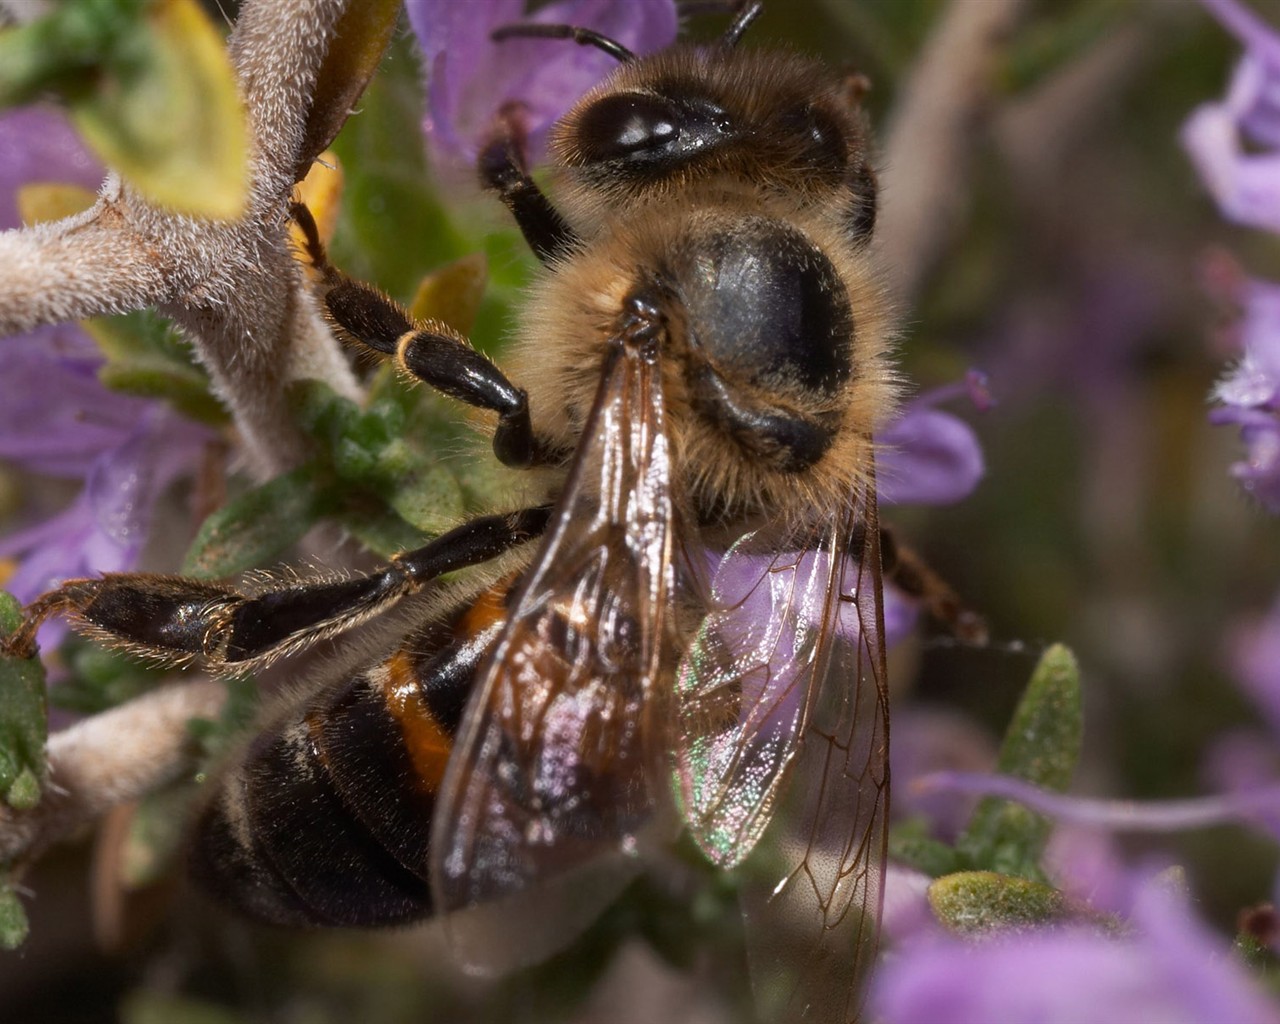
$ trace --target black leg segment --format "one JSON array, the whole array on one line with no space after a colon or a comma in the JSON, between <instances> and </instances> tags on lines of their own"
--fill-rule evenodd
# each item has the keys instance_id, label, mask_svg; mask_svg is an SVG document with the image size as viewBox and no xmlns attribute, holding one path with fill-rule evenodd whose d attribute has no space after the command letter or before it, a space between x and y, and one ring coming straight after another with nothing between
<instances>
[{"instance_id":1,"label":"black leg segment","mask_svg":"<svg viewBox=\"0 0 1280 1024\"><path fill-rule=\"evenodd\" d=\"M478 169L482 186L495 192L512 214L529 246L542 263L547 264L567 254L577 243L577 237L558 211L528 173L527 142L520 110L511 106L499 115L499 125L492 140L482 148L478 160Z\"/></svg>"},{"instance_id":2,"label":"black leg segment","mask_svg":"<svg viewBox=\"0 0 1280 1024\"><path fill-rule=\"evenodd\" d=\"M93 579L70 581L28 607L23 625L8 643L12 654L28 656L34 652L34 637L40 623L52 614L66 614L78 628L117 648L163 663L179 664L199 659L218 669L246 669L340 633L387 610L443 574L486 561L543 533L549 519L551 507L541 506L503 515L482 516L451 530L418 549L398 555L380 570L347 579L279 584L249 595L227 585L145 573L116 573Z\"/></svg>"}]
</instances>

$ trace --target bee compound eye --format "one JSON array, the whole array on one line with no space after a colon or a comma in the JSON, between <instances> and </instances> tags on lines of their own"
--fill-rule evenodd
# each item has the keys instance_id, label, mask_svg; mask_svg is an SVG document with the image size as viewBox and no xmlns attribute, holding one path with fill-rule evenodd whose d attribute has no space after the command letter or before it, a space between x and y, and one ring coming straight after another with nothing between
<instances>
[{"instance_id":1,"label":"bee compound eye","mask_svg":"<svg viewBox=\"0 0 1280 1024\"><path fill-rule=\"evenodd\" d=\"M734 139L734 123L725 110L711 100L695 97L674 98L646 93L617 93L598 100L585 110L576 126L576 156L569 161L584 166L609 162L645 174L660 173L677 167L715 146Z\"/></svg>"},{"instance_id":2,"label":"bee compound eye","mask_svg":"<svg viewBox=\"0 0 1280 1024\"><path fill-rule=\"evenodd\" d=\"M623 93L605 97L593 104L584 114L578 128L578 140L584 163L593 163L625 158L639 152L661 148L672 142L679 133L676 112L667 100L656 96Z\"/></svg>"}]
</instances>

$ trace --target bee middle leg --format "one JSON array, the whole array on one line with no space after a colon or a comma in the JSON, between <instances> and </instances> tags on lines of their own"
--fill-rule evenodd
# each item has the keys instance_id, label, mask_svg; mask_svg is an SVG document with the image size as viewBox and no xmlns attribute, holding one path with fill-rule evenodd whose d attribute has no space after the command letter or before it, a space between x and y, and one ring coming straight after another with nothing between
<instances>
[{"instance_id":1,"label":"bee middle leg","mask_svg":"<svg viewBox=\"0 0 1280 1024\"><path fill-rule=\"evenodd\" d=\"M536 464L542 452L533 434L526 392L512 384L493 362L476 350L459 334L438 320L416 325L405 309L373 287L348 278L329 263L314 220L305 204L293 203L290 211L306 236L306 251L314 267L324 275L324 301L329 319L352 339L380 353L393 356L404 371L439 391L472 406L498 413L498 424L492 441L495 455L505 465L521 469Z\"/></svg>"},{"instance_id":2,"label":"bee middle leg","mask_svg":"<svg viewBox=\"0 0 1280 1024\"><path fill-rule=\"evenodd\" d=\"M198 658L217 670L232 671L250 668L342 632L385 611L441 575L487 561L545 532L551 510L547 505L506 514L478 517L440 536L420 548L398 554L379 570L346 579L280 583L258 593L244 593L228 585L166 575L139 573L111 573L98 578L69 581L28 606L23 623L7 642L8 653L27 658L35 653L35 633L44 618L65 613L75 627L119 649L163 663L180 665Z\"/></svg>"}]
</instances>

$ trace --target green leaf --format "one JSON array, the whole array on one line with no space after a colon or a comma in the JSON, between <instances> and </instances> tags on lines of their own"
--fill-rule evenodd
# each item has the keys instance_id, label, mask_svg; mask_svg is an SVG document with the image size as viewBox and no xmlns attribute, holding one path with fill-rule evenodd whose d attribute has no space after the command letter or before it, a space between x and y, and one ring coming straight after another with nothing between
<instances>
[{"instance_id":1,"label":"green leaf","mask_svg":"<svg viewBox=\"0 0 1280 1024\"><path fill-rule=\"evenodd\" d=\"M470 250L432 189L423 186L430 180L422 145L405 146L406 138L420 138L423 100L418 61L409 40L399 38L391 43L390 58L362 96L359 116L349 118L332 145L345 171L346 182L337 231L331 247L332 260L355 278L375 283L402 301L410 300L422 276Z\"/></svg>"},{"instance_id":2,"label":"green leaf","mask_svg":"<svg viewBox=\"0 0 1280 1024\"><path fill-rule=\"evenodd\" d=\"M6 880L0 883L0 949L11 951L20 947L25 941L29 933L29 923L25 910L13 888Z\"/></svg>"},{"instance_id":3,"label":"green leaf","mask_svg":"<svg viewBox=\"0 0 1280 1024\"><path fill-rule=\"evenodd\" d=\"M154 311L141 310L117 316L93 318L82 324L108 360L99 372L99 379L109 388L142 397L165 399L187 418L212 425L227 423L227 413L212 393L209 377L195 362L185 342L169 322Z\"/></svg>"},{"instance_id":4,"label":"green leaf","mask_svg":"<svg viewBox=\"0 0 1280 1024\"><path fill-rule=\"evenodd\" d=\"M282 555L323 516L333 511L337 504L332 493L321 485L321 476L313 466L307 464L246 492L209 516L202 525L184 561L183 572L198 578L219 578L266 564Z\"/></svg>"},{"instance_id":5,"label":"green leaf","mask_svg":"<svg viewBox=\"0 0 1280 1024\"><path fill-rule=\"evenodd\" d=\"M0 795L14 810L28 810L38 804L47 770L45 751L47 736L47 703L44 671L38 656L26 659L0 654ZM21 605L9 594L0 592L0 639L6 638L18 628L22 621Z\"/></svg>"},{"instance_id":6,"label":"green leaf","mask_svg":"<svg viewBox=\"0 0 1280 1024\"><path fill-rule=\"evenodd\" d=\"M222 705L217 718L191 718L187 724L187 730L197 747L198 760L201 766L196 773L196 782L204 782L211 771L239 741L243 734L255 722L259 705L259 690L250 677L238 676L224 679L228 697Z\"/></svg>"},{"instance_id":7,"label":"green leaf","mask_svg":"<svg viewBox=\"0 0 1280 1024\"><path fill-rule=\"evenodd\" d=\"M301 429L331 451L338 445L342 438L348 435L361 415L361 410L354 402L339 395L327 384L316 380L301 380L290 385L287 396L292 414Z\"/></svg>"},{"instance_id":8,"label":"green leaf","mask_svg":"<svg viewBox=\"0 0 1280 1024\"><path fill-rule=\"evenodd\" d=\"M158 991L138 990L125 997L119 1008L119 1019L122 1024L244 1024L245 1018L234 1010L197 998Z\"/></svg>"},{"instance_id":9,"label":"green leaf","mask_svg":"<svg viewBox=\"0 0 1280 1024\"><path fill-rule=\"evenodd\" d=\"M248 195L248 128L232 69L221 35L196 0L168 0L146 6L145 29L107 58L101 81L93 91L71 102L72 119L88 143L151 202L183 213L218 219L236 218L244 209Z\"/></svg>"},{"instance_id":10,"label":"green leaf","mask_svg":"<svg viewBox=\"0 0 1280 1024\"><path fill-rule=\"evenodd\" d=\"M928 835L928 824L925 819L919 818L898 823L890 830L889 849L891 859L935 878L954 872L962 867L961 858L952 847Z\"/></svg>"},{"instance_id":11,"label":"green leaf","mask_svg":"<svg viewBox=\"0 0 1280 1024\"><path fill-rule=\"evenodd\" d=\"M452 470L439 461L435 421L438 408L424 389L405 389L389 382L390 367L377 377L367 412L318 382L308 381L294 386L289 395L294 414L304 431L322 444L336 477L344 484L342 520L365 544L386 555L404 547L386 548L394 537L421 544L423 534L436 534L456 524L464 512L463 490ZM441 435L456 436L456 429L440 428ZM380 499L384 510L369 508ZM388 519L385 509L393 510L396 515Z\"/></svg>"},{"instance_id":12,"label":"green leaf","mask_svg":"<svg viewBox=\"0 0 1280 1024\"><path fill-rule=\"evenodd\" d=\"M376 70L396 27L402 0L363 0L346 8L334 29L330 45L317 76L296 175L299 181L305 176L311 163L334 139L354 108Z\"/></svg>"},{"instance_id":13,"label":"green leaf","mask_svg":"<svg viewBox=\"0 0 1280 1024\"><path fill-rule=\"evenodd\" d=\"M132 32L137 31L143 7L125 0L106 0L92 4L64 3L53 8L49 14L25 24L0 32L0 107L33 102L44 92L51 91L64 95L77 95L91 88L107 54L120 47Z\"/></svg>"},{"instance_id":14,"label":"green leaf","mask_svg":"<svg viewBox=\"0 0 1280 1024\"><path fill-rule=\"evenodd\" d=\"M1063 893L1043 883L987 871L968 871L951 874L935 880L929 887L927 896L934 914L949 929L960 934L975 935L1004 930L1034 927L1065 919L1069 913Z\"/></svg>"},{"instance_id":15,"label":"green leaf","mask_svg":"<svg viewBox=\"0 0 1280 1024\"><path fill-rule=\"evenodd\" d=\"M220 32L195 0L97 0L93 3L61 3L45 17L0 34L0 105L26 102L51 91L67 104L71 117L88 145L150 201L187 214L227 219L241 214L248 195L248 131L233 72Z\"/></svg>"},{"instance_id":16,"label":"green leaf","mask_svg":"<svg viewBox=\"0 0 1280 1024\"><path fill-rule=\"evenodd\" d=\"M126 890L136 890L159 881L167 875L177 862L185 847L191 807L196 791L194 785L189 784L171 787L149 794L140 801L130 821L122 849L119 867L119 881Z\"/></svg>"},{"instance_id":17,"label":"green leaf","mask_svg":"<svg viewBox=\"0 0 1280 1024\"><path fill-rule=\"evenodd\" d=\"M387 511L362 512L355 507L342 516L343 524L360 543L383 558L388 558L400 552L413 549L425 543L427 536L393 512Z\"/></svg>"},{"instance_id":18,"label":"green leaf","mask_svg":"<svg viewBox=\"0 0 1280 1024\"><path fill-rule=\"evenodd\" d=\"M1042 656L1005 734L997 764L997 772L1022 779L1049 790L1061 792L1069 785L1079 757L1083 725L1079 671L1075 658L1065 645L1053 645ZM955 845L971 865L1042 882L1045 877L1038 864L1051 828L1051 822L1017 803L991 797L981 800L969 824Z\"/></svg>"}]
</instances>

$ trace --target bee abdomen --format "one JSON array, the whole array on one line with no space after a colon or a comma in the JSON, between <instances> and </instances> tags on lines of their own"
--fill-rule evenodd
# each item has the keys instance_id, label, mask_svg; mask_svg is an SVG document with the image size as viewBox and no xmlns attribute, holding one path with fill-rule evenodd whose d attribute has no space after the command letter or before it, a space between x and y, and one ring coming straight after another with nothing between
<instances>
[{"instance_id":1,"label":"bee abdomen","mask_svg":"<svg viewBox=\"0 0 1280 1024\"><path fill-rule=\"evenodd\" d=\"M326 762L307 720L293 722L256 740L240 770L228 780L218 801L198 822L193 870L197 881L237 909L268 923L296 925L302 923L355 926L409 921L431 912L427 882L404 867L342 800L335 775L343 770Z\"/></svg>"},{"instance_id":2,"label":"bee abdomen","mask_svg":"<svg viewBox=\"0 0 1280 1024\"><path fill-rule=\"evenodd\" d=\"M214 897L255 919L281 925L387 926L427 917L433 911L427 882L429 833L436 792L446 768L454 731L484 645L474 639L453 643L429 657L398 651L385 662L353 678L311 708L258 738L197 823L192 864L193 878Z\"/></svg>"}]
</instances>

